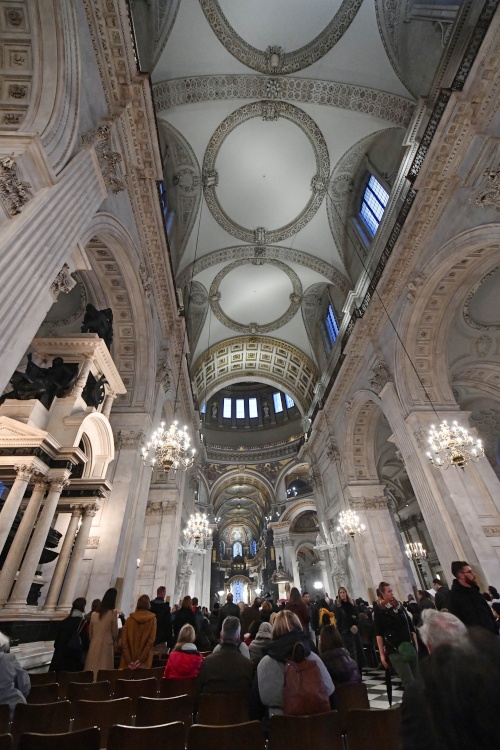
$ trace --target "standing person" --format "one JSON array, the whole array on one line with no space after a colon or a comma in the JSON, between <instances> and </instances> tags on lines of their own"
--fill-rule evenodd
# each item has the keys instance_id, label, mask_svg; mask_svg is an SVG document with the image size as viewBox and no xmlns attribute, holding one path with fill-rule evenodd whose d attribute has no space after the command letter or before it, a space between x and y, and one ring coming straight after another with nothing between
<instances>
[{"instance_id":1,"label":"standing person","mask_svg":"<svg viewBox=\"0 0 500 750\"><path fill-rule=\"evenodd\" d=\"M220 632L218 629L218 622L219 616L220 606L219 602L214 602L212 610L209 617L210 625L215 639L218 642L220 636Z\"/></svg>"},{"instance_id":2,"label":"standing person","mask_svg":"<svg viewBox=\"0 0 500 750\"><path fill-rule=\"evenodd\" d=\"M96 612L92 613L89 631L90 643L84 669L93 671L95 680L99 669L114 669L114 649L118 636L118 619L119 611L115 608L117 595L117 589L111 588L106 591Z\"/></svg>"},{"instance_id":3,"label":"standing person","mask_svg":"<svg viewBox=\"0 0 500 750\"><path fill-rule=\"evenodd\" d=\"M270 618L273 612L273 608L271 602L267 601L263 602L260 613L260 618L261 622L265 622L270 623Z\"/></svg>"},{"instance_id":4,"label":"standing person","mask_svg":"<svg viewBox=\"0 0 500 750\"><path fill-rule=\"evenodd\" d=\"M169 602L165 602L166 591L166 587L162 586L157 589L157 597L150 602L150 610L155 614L157 621L157 625L154 651L158 653L162 653L166 646L169 650L173 645L172 624L170 608Z\"/></svg>"},{"instance_id":5,"label":"standing person","mask_svg":"<svg viewBox=\"0 0 500 750\"><path fill-rule=\"evenodd\" d=\"M258 597L256 597L251 607L246 608L242 614L241 621L242 625L241 629L244 636L249 632L251 624L256 621L260 621L260 613L261 599Z\"/></svg>"},{"instance_id":6,"label":"standing person","mask_svg":"<svg viewBox=\"0 0 500 750\"><path fill-rule=\"evenodd\" d=\"M196 635L195 643L200 652L212 651L218 642L213 634L208 617L203 617L200 628Z\"/></svg>"},{"instance_id":7,"label":"standing person","mask_svg":"<svg viewBox=\"0 0 500 750\"><path fill-rule=\"evenodd\" d=\"M236 617L241 620L240 613L240 608L233 603L233 594L228 592L226 600L226 604L220 608L219 613L217 627L217 637L219 637L222 627L222 625L226 617L230 616L232 617Z\"/></svg>"},{"instance_id":8,"label":"standing person","mask_svg":"<svg viewBox=\"0 0 500 750\"><path fill-rule=\"evenodd\" d=\"M180 630L177 641L172 651L169 655L163 677L169 679L187 679L197 677L199 673L203 659L194 642L195 638L195 630L193 626L189 624L185 624Z\"/></svg>"},{"instance_id":9,"label":"standing person","mask_svg":"<svg viewBox=\"0 0 500 750\"><path fill-rule=\"evenodd\" d=\"M5 704L9 705L10 711L10 721L12 721L14 713L15 707L18 703L25 703L31 687L30 678L28 674L22 667L14 654L10 654L10 639L2 633L0 633L0 704Z\"/></svg>"},{"instance_id":10,"label":"standing person","mask_svg":"<svg viewBox=\"0 0 500 750\"><path fill-rule=\"evenodd\" d=\"M362 680L360 671L356 662L351 656L348 651L344 646L341 635L336 627L328 624L321 629L319 641L319 654L329 673L334 684L341 683L361 683Z\"/></svg>"},{"instance_id":11,"label":"standing person","mask_svg":"<svg viewBox=\"0 0 500 750\"><path fill-rule=\"evenodd\" d=\"M477 626L495 633L494 618L491 608L480 592L479 588L475 582L475 576L469 564L465 561L453 561L451 571L455 579L453 582L449 597L449 611L461 620L468 627Z\"/></svg>"},{"instance_id":12,"label":"standing person","mask_svg":"<svg viewBox=\"0 0 500 750\"><path fill-rule=\"evenodd\" d=\"M201 608L199 605L199 601L197 597L192 597L192 609L195 616L195 629L197 633L199 633L203 619L203 616Z\"/></svg>"},{"instance_id":13,"label":"standing person","mask_svg":"<svg viewBox=\"0 0 500 750\"><path fill-rule=\"evenodd\" d=\"M190 596L185 596L182 601L180 609L177 611L173 625L174 641L177 642L180 631L184 624L189 624L196 630L196 619L192 607L192 600Z\"/></svg>"},{"instance_id":14,"label":"standing person","mask_svg":"<svg viewBox=\"0 0 500 750\"><path fill-rule=\"evenodd\" d=\"M338 589L337 604L337 610L339 617L338 628L344 645L351 657L356 662L360 673L364 662L364 653L359 630L359 620L356 607L347 590L344 586Z\"/></svg>"},{"instance_id":15,"label":"standing person","mask_svg":"<svg viewBox=\"0 0 500 750\"><path fill-rule=\"evenodd\" d=\"M297 616L301 623L305 634L309 637L310 612L308 606L304 601L299 591L296 587L292 587L290 594L290 599L286 606L286 609L292 612Z\"/></svg>"},{"instance_id":16,"label":"standing person","mask_svg":"<svg viewBox=\"0 0 500 750\"><path fill-rule=\"evenodd\" d=\"M50 666L48 671L82 671L84 664L84 653L88 652L89 641L87 633L85 612L86 599L79 597L73 601L71 612L68 617L61 621L54 643L54 652Z\"/></svg>"},{"instance_id":17,"label":"standing person","mask_svg":"<svg viewBox=\"0 0 500 750\"><path fill-rule=\"evenodd\" d=\"M441 611L443 609L449 609L449 605L448 603L450 591L449 587L439 579L435 578L433 581L433 587L436 593L435 596L434 601L437 610Z\"/></svg>"},{"instance_id":18,"label":"standing person","mask_svg":"<svg viewBox=\"0 0 500 750\"><path fill-rule=\"evenodd\" d=\"M156 615L150 611L150 598L146 595L141 595L138 600L136 610L127 619L121 633L121 645L122 655L119 669L129 668L134 670L140 667L151 668L153 658L153 649L157 628Z\"/></svg>"},{"instance_id":19,"label":"standing person","mask_svg":"<svg viewBox=\"0 0 500 750\"><path fill-rule=\"evenodd\" d=\"M416 678L418 670L418 660L417 656L418 644L413 624L401 604L395 598L390 584L381 582L376 592L380 599L374 611L374 615L376 638L382 665L387 671L390 663L400 678L404 688L411 684ZM410 650L413 645L413 654Z\"/></svg>"}]
</instances>

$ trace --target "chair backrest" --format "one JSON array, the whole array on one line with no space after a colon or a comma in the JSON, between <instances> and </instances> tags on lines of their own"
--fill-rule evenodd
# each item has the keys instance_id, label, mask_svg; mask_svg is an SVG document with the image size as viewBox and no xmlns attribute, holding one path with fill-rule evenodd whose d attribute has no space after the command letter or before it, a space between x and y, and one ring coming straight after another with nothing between
<instances>
[{"instance_id":1,"label":"chair backrest","mask_svg":"<svg viewBox=\"0 0 500 750\"><path fill-rule=\"evenodd\" d=\"M224 725L245 723L249 721L249 708L250 696L248 692L235 692L230 694L202 693L199 698L197 710L197 723L205 725L215 725L220 726Z\"/></svg>"},{"instance_id":2,"label":"chair backrest","mask_svg":"<svg viewBox=\"0 0 500 750\"><path fill-rule=\"evenodd\" d=\"M49 684L44 684L36 686L32 686L27 697L27 702L31 704L52 703L58 700L59 696L59 683L51 683Z\"/></svg>"},{"instance_id":3,"label":"chair backrest","mask_svg":"<svg viewBox=\"0 0 500 750\"><path fill-rule=\"evenodd\" d=\"M30 681L32 687L45 684L49 684L57 682L57 673L54 671L48 671L50 672L38 673L29 673Z\"/></svg>"},{"instance_id":4,"label":"chair backrest","mask_svg":"<svg viewBox=\"0 0 500 750\"><path fill-rule=\"evenodd\" d=\"M178 679L170 679L162 678L160 685L160 697L165 698L174 697L187 694L188 695L195 696L196 692L196 678Z\"/></svg>"},{"instance_id":5,"label":"chair backrest","mask_svg":"<svg viewBox=\"0 0 500 750\"><path fill-rule=\"evenodd\" d=\"M335 687L335 693L338 709L342 712L353 709L369 709L370 707L367 688L363 682L358 684L337 684Z\"/></svg>"},{"instance_id":6,"label":"chair backrest","mask_svg":"<svg viewBox=\"0 0 500 750\"><path fill-rule=\"evenodd\" d=\"M155 698L139 697L137 701L136 717L135 726L150 726L179 721L183 722L187 730L191 726L194 703L194 697L185 695L172 698Z\"/></svg>"},{"instance_id":7,"label":"chair backrest","mask_svg":"<svg viewBox=\"0 0 500 750\"><path fill-rule=\"evenodd\" d=\"M58 702L42 704L29 704L17 703L15 710L11 730L16 745L20 736L24 733L36 728L38 733L47 734L68 732L70 727L71 711L71 705L69 701L58 701Z\"/></svg>"},{"instance_id":8,"label":"chair backrest","mask_svg":"<svg viewBox=\"0 0 500 750\"><path fill-rule=\"evenodd\" d=\"M241 724L222 726L208 726L197 724L193 725L189 732L188 744L187 750L235 750L235 748L250 748L253 750L264 750L265 742L260 721L253 721Z\"/></svg>"},{"instance_id":9,"label":"chair backrest","mask_svg":"<svg viewBox=\"0 0 500 750\"><path fill-rule=\"evenodd\" d=\"M7 733L4 733L0 734L0 750L12 750L13 746L13 738L11 734Z\"/></svg>"},{"instance_id":10,"label":"chair backrest","mask_svg":"<svg viewBox=\"0 0 500 750\"><path fill-rule=\"evenodd\" d=\"M363 750L368 747L372 750L398 750L400 746L400 733L401 712L400 705L387 709L354 709L347 712L345 728L346 730L349 750Z\"/></svg>"},{"instance_id":11,"label":"chair backrest","mask_svg":"<svg viewBox=\"0 0 500 750\"><path fill-rule=\"evenodd\" d=\"M97 675L97 682L104 681L109 681L111 689L111 694L114 695L116 688L116 683L118 679L132 679L133 671L127 668L127 669L111 669L98 670Z\"/></svg>"},{"instance_id":12,"label":"chair backrest","mask_svg":"<svg viewBox=\"0 0 500 750\"><path fill-rule=\"evenodd\" d=\"M88 683L69 683L67 690L67 699L73 702L79 700L92 700L96 701L107 700L111 699L111 689L109 681L100 681L102 682Z\"/></svg>"},{"instance_id":13,"label":"chair backrest","mask_svg":"<svg viewBox=\"0 0 500 750\"><path fill-rule=\"evenodd\" d=\"M132 671L132 677L134 680L152 678L150 677L155 677L157 681L158 688L159 690L161 679L163 678L164 668L165 667L159 666L158 667L144 668L139 668Z\"/></svg>"},{"instance_id":14,"label":"chair backrest","mask_svg":"<svg viewBox=\"0 0 500 750\"><path fill-rule=\"evenodd\" d=\"M26 733L21 736L17 750L99 750L100 746L100 730L96 726L77 731L65 733L53 734Z\"/></svg>"},{"instance_id":15,"label":"chair backrest","mask_svg":"<svg viewBox=\"0 0 500 750\"><path fill-rule=\"evenodd\" d=\"M185 730L183 722L176 722L161 725L144 727L133 727L116 725L111 728L109 733L107 745L107 750L135 750L142 747L161 748L168 748L168 750L185 750Z\"/></svg>"},{"instance_id":16,"label":"chair backrest","mask_svg":"<svg viewBox=\"0 0 500 750\"><path fill-rule=\"evenodd\" d=\"M7 704L0 704L0 734L8 733L10 720L10 706Z\"/></svg>"},{"instance_id":17,"label":"chair backrest","mask_svg":"<svg viewBox=\"0 0 500 750\"><path fill-rule=\"evenodd\" d=\"M80 700L73 704L73 713L74 717L73 726L73 730L88 728L97 725L101 731L101 747L105 747L107 742L109 729L116 724L121 724L130 725L132 721L132 700L129 698L121 698L107 701L94 701Z\"/></svg>"},{"instance_id":18,"label":"chair backrest","mask_svg":"<svg viewBox=\"0 0 500 750\"><path fill-rule=\"evenodd\" d=\"M133 699L135 708L138 697L148 697L155 698L158 694L157 679L153 677L151 678L136 680L117 680L116 684L115 693L115 698L125 697L129 697Z\"/></svg>"},{"instance_id":19,"label":"chair backrest","mask_svg":"<svg viewBox=\"0 0 500 750\"><path fill-rule=\"evenodd\" d=\"M314 748L318 750L343 750L343 744L340 717L337 711L332 711L327 713L311 716L291 716L275 715L270 718L269 750L305 750L305 748Z\"/></svg>"},{"instance_id":20,"label":"chair backrest","mask_svg":"<svg viewBox=\"0 0 500 750\"><path fill-rule=\"evenodd\" d=\"M57 681L59 684L59 699L66 699L66 693L68 682L90 683L94 681L94 675L93 671L90 670L86 671L75 672L69 671L59 671L57 674Z\"/></svg>"}]
</instances>

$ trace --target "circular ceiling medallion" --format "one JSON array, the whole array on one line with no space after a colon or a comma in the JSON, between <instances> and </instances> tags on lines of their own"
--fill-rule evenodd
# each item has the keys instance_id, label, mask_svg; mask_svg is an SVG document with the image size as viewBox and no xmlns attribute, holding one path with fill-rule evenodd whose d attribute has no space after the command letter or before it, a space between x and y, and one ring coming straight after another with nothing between
<instances>
[{"instance_id":1,"label":"circular ceiling medallion","mask_svg":"<svg viewBox=\"0 0 500 750\"><path fill-rule=\"evenodd\" d=\"M233 262L222 269L214 279L210 288L209 297L211 308L217 319L227 327L240 333L255 334L269 333L283 326L296 315L302 300L302 286L299 278L291 268L279 261L258 258L250 260L246 259ZM245 273L245 289L250 289L250 295L246 301L241 299L242 286L237 279L230 283L227 277L242 266L251 264L256 268L253 274ZM263 310L269 313L269 307L280 306L288 290L287 309L278 317L269 323L260 323L259 316ZM245 313L245 307L249 311L248 316L255 319L250 322L239 322L230 317L222 308L220 302L223 297L228 299L228 305L231 312L233 307L240 309ZM284 295L276 294L276 289L283 289L283 273L287 277L286 281L292 284ZM274 272L267 266L273 266L278 270ZM248 285L250 275L252 283Z\"/></svg>"},{"instance_id":2,"label":"circular ceiling medallion","mask_svg":"<svg viewBox=\"0 0 500 750\"><path fill-rule=\"evenodd\" d=\"M246 105L236 110L221 123L209 141L205 154L202 173L204 195L208 206L216 221L229 233L241 240L258 244L270 244L284 240L301 230L311 219L319 208L323 200L328 182L330 165L328 150L324 137L313 119L299 108L286 102L280 101L263 100ZM312 148L315 165L315 172L308 187L312 193L305 206L294 219L279 228L267 230L263 227L248 228L239 224L222 209L216 189L219 181L216 163L221 146L232 131L242 124L259 117L265 122L275 121L282 118L295 125L306 135ZM305 155L304 166L309 156Z\"/></svg>"},{"instance_id":3,"label":"circular ceiling medallion","mask_svg":"<svg viewBox=\"0 0 500 750\"><path fill-rule=\"evenodd\" d=\"M307 44L296 50L285 52L279 46L271 45L265 50L261 50L249 44L237 34L222 11L218 0L200 0L200 4L208 22L219 40L233 56L245 65L261 73L283 75L293 73L311 65L327 53L339 40L347 30L362 4L362 0L344 0L331 21L322 32Z\"/></svg>"}]
</instances>

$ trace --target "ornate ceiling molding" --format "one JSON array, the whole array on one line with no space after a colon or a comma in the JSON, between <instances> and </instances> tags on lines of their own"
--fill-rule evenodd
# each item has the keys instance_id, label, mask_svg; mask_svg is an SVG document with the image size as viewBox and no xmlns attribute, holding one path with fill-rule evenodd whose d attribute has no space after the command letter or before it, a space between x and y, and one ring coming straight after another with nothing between
<instances>
[{"instance_id":1,"label":"ornate ceiling molding","mask_svg":"<svg viewBox=\"0 0 500 750\"><path fill-rule=\"evenodd\" d=\"M177 286L182 289L195 277L203 271L210 267L224 262L240 260L252 260L258 257L267 260L279 260L289 263L295 263L310 269L321 275L346 294L352 289L351 284L343 274L328 263L317 257L295 249L281 246L269 246L265 245L256 247L252 245L239 245L218 250L204 256L195 262L184 268L177 279Z\"/></svg>"},{"instance_id":2,"label":"ornate ceiling molding","mask_svg":"<svg viewBox=\"0 0 500 750\"><path fill-rule=\"evenodd\" d=\"M309 358L294 346L274 338L254 336L241 336L225 340L213 346L196 360L192 369L194 388L200 399L208 400L210 396L230 381L251 379L277 385L281 389L291 394L303 413L312 401L314 388L317 378L316 368Z\"/></svg>"},{"instance_id":3,"label":"ornate ceiling molding","mask_svg":"<svg viewBox=\"0 0 500 750\"><path fill-rule=\"evenodd\" d=\"M258 49L249 44L237 34L223 13L217 0L200 0L200 4L207 20L218 39L233 56L245 65L261 73L272 73L283 75L296 72L311 65L326 54L339 40L347 30L354 19L362 3L362 0L344 0L332 20L321 33L310 42L299 49L286 53L278 46L270 46L264 51Z\"/></svg>"},{"instance_id":4,"label":"ornate ceiling molding","mask_svg":"<svg viewBox=\"0 0 500 750\"><path fill-rule=\"evenodd\" d=\"M474 285L467 296L463 306L463 318L467 325L477 330L500 330L500 322L497 322L489 324L481 324L474 320L470 313L470 305L473 298L485 281L499 270L500 266L493 269Z\"/></svg>"},{"instance_id":5,"label":"ornate ceiling molding","mask_svg":"<svg viewBox=\"0 0 500 750\"><path fill-rule=\"evenodd\" d=\"M302 300L302 286L299 278L295 272L283 262L276 260L266 260L260 257L255 257L251 259L238 260L224 267L215 277L210 287L209 296L210 306L217 319L230 329L243 333L257 334L268 333L282 327L294 317L298 310ZM293 291L290 295L290 304L285 312L279 318L266 324L258 325L256 323L244 324L239 323L225 314L220 304L221 296L219 289L221 283L225 276L235 269L247 264L262 265L266 262L275 266L288 276L292 284Z\"/></svg>"},{"instance_id":6,"label":"ornate ceiling molding","mask_svg":"<svg viewBox=\"0 0 500 750\"><path fill-rule=\"evenodd\" d=\"M224 230L243 241L254 242L258 245L277 242L284 240L301 230L313 217L322 203L329 177L330 162L326 142L320 130L312 118L299 108L288 103L268 100L255 102L240 107L228 116L218 127L210 140L205 153L202 170L204 195L208 206L213 216ZM243 227L232 220L222 209L216 194L217 179L216 164L217 155L225 139L237 126L256 117L261 117L265 120L275 120L281 117L297 125L304 133L310 142L314 152L316 164L316 174L312 179L311 187L312 195L305 207L292 222L277 229L267 231L261 227L251 229Z\"/></svg>"},{"instance_id":7,"label":"ornate ceiling molding","mask_svg":"<svg viewBox=\"0 0 500 750\"><path fill-rule=\"evenodd\" d=\"M159 113L172 107L208 101L216 101L238 99L249 99L291 100L298 104L310 103L340 108L374 116L404 128L408 127L416 104L411 99L370 88L338 82L288 77L279 79L257 75L212 75L181 78L156 83L153 87L156 108Z\"/></svg>"}]
</instances>

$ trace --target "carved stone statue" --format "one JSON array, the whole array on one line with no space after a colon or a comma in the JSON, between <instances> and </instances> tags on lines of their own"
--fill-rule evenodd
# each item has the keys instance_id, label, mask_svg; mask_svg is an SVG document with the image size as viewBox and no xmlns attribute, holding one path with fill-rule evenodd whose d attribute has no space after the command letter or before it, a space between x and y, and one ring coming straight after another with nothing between
<instances>
[{"instance_id":1,"label":"carved stone statue","mask_svg":"<svg viewBox=\"0 0 500 750\"><path fill-rule=\"evenodd\" d=\"M106 346L110 349L113 339L113 314L110 308L101 310L97 310L93 304L87 304L84 318L81 329L81 333L95 333L105 341Z\"/></svg>"},{"instance_id":2,"label":"carved stone statue","mask_svg":"<svg viewBox=\"0 0 500 750\"><path fill-rule=\"evenodd\" d=\"M270 408L268 402L265 401L262 405L262 408L264 419L266 419L270 418Z\"/></svg>"},{"instance_id":3,"label":"carved stone statue","mask_svg":"<svg viewBox=\"0 0 500 750\"><path fill-rule=\"evenodd\" d=\"M211 411L211 415L212 419L216 419L218 414L218 406L217 402L215 402L212 404Z\"/></svg>"},{"instance_id":4,"label":"carved stone statue","mask_svg":"<svg viewBox=\"0 0 500 750\"><path fill-rule=\"evenodd\" d=\"M0 397L0 406L7 399L16 399L21 400L38 399L48 409L55 397L63 397L72 387L78 378L78 365L74 363L65 363L61 357L54 358L50 367L42 368L32 362L32 354L29 354L25 373L16 370L10 380L13 390Z\"/></svg>"}]
</instances>

